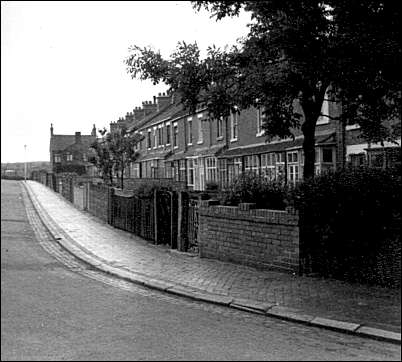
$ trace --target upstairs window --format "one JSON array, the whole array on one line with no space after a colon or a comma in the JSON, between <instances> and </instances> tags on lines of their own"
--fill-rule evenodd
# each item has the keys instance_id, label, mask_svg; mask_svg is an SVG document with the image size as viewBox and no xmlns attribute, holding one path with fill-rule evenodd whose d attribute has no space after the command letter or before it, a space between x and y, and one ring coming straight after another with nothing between
<instances>
[{"instance_id":1,"label":"upstairs window","mask_svg":"<svg viewBox=\"0 0 402 362\"><path fill-rule=\"evenodd\" d=\"M153 129L154 143L154 147L152 148L157 148L158 146L158 138L157 131L157 127L154 127Z\"/></svg>"},{"instance_id":2,"label":"upstairs window","mask_svg":"<svg viewBox=\"0 0 402 362\"><path fill-rule=\"evenodd\" d=\"M171 128L170 124L167 124L166 127L166 145L170 145L171 133Z\"/></svg>"},{"instance_id":3,"label":"upstairs window","mask_svg":"<svg viewBox=\"0 0 402 362\"><path fill-rule=\"evenodd\" d=\"M231 141L237 141L238 137L238 114L236 111L235 113L231 113Z\"/></svg>"},{"instance_id":4,"label":"upstairs window","mask_svg":"<svg viewBox=\"0 0 402 362\"><path fill-rule=\"evenodd\" d=\"M223 119L221 116L218 120L217 118L217 138L219 139L223 137Z\"/></svg>"},{"instance_id":5,"label":"upstairs window","mask_svg":"<svg viewBox=\"0 0 402 362\"><path fill-rule=\"evenodd\" d=\"M263 124L264 116L263 111L264 113L264 107L259 107L257 110L257 132L256 136L260 136L264 135Z\"/></svg>"},{"instance_id":6,"label":"upstairs window","mask_svg":"<svg viewBox=\"0 0 402 362\"><path fill-rule=\"evenodd\" d=\"M73 155L69 153L66 155L66 160L70 162L71 161L73 161Z\"/></svg>"},{"instance_id":7,"label":"upstairs window","mask_svg":"<svg viewBox=\"0 0 402 362\"><path fill-rule=\"evenodd\" d=\"M151 138L151 131L149 128L147 135L147 148L150 149L151 149L152 145Z\"/></svg>"},{"instance_id":8,"label":"upstairs window","mask_svg":"<svg viewBox=\"0 0 402 362\"><path fill-rule=\"evenodd\" d=\"M61 162L61 158L60 155L54 155L54 162L56 163L60 163Z\"/></svg>"},{"instance_id":9,"label":"upstairs window","mask_svg":"<svg viewBox=\"0 0 402 362\"><path fill-rule=\"evenodd\" d=\"M163 146L163 127L161 124L158 128L158 146L161 147Z\"/></svg>"},{"instance_id":10,"label":"upstairs window","mask_svg":"<svg viewBox=\"0 0 402 362\"><path fill-rule=\"evenodd\" d=\"M176 148L178 147L178 126L177 122L174 122L173 125L173 147Z\"/></svg>"},{"instance_id":11,"label":"upstairs window","mask_svg":"<svg viewBox=\"0 0 402 362\"><path fill-rule=\"evenodd\" d=\"M203 142L203 129L202 124L203 126L203 121L202 119L203 115L201 114L199 114L198 117L198 144L202 144Z\"/></svg>"}]
</instances>

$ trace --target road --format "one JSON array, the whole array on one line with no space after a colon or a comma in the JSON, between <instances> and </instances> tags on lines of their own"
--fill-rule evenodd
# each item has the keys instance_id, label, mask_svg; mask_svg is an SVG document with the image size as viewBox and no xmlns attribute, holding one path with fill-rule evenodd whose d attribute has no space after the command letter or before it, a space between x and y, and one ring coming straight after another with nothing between
<instances>
[{"instance_id":1,"label":"road","mask_svg":"<svg viewBox=\"0 0 402 362\"><path fill-rule=\"evenodd\" d=\"M84 264L58 246L40 222L29 201L26 201L20 182L1 180L1 360L227 360L401 360L401 346L291 323L173 296L129 283L104 274Z\"/></svg>"}]
</instances>

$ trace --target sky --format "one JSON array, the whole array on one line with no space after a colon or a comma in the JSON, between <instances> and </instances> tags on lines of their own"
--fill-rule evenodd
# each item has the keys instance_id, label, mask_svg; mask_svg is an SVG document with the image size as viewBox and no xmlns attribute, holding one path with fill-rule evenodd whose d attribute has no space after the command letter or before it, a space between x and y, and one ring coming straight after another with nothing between
<instances>
[{"instance_id":1,"label":"sky","mask_svg":"<svg viewBox=\"0 0 402 362\"><path fill-rule=\"evenodd\" d=\"M90 134L94 123L98 129L108 127L111 121L115 121L146 101L151 101L155 95L168 89L163 83L155 86L150 82L134 79L127 73L124 60L129 54L130 45L150 46L159 51L167 58L173 53L179 41L197 42L203 55L209 45L225 46L235 44L237 39L247 34L247 25L250 21L250 15L244 12L239 17L226 19L216 22L205 9L196 13L189 1L171 1L97 2L1 1L1 162L48 161L49 157L50 126L53 122L54 134L74 134L77 130L84 134Z\"/></svg>"}]
</instances>

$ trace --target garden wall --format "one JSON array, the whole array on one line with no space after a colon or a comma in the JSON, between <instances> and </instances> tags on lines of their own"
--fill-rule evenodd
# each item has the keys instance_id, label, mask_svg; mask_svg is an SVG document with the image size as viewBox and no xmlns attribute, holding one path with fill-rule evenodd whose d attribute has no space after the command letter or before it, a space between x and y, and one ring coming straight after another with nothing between
<instances>
[{"instance_id":1,"label":"garden wall","mask_svg":"<svg viewBox=\"0 0 402 362\"><path fill-rule=\"evenodd\" d=\"M253 209L254 204L241 204L237 207L213 205L210 200L204 200L200 202L199 217L199 256L237 263L254 267L264 270L275 270L299 273L299 238L298 213L293 208L289 208L285 211L262 209Z\"/></svg>"}]
</instances>

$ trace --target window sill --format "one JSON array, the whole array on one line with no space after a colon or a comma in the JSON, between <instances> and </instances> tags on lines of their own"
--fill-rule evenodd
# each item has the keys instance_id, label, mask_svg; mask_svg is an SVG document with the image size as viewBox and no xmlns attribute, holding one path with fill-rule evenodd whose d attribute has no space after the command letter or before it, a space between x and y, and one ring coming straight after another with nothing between
<instances>
[{"instance_id":1,"label":"window sill","mask_svg":"<svg viewBox=\"0 0 402 362\"><path fill-rule=\"evenodd\" d=\"M188 143L187 146L192 146L193 144L192 143Z\"/></svg>"},{"instance_id":2,"label":"window sill","mask_svg":"<svg viewBox=\"0 0 402 362\"><path fill-rule=\"evenodd\" d=\"M220 136L215 139L219 140L223 140L223 136Z\"/></svg>"},{"instance_id":3,"label":"window sill","mask_svg":"<svg viewBox=\"0 0 402 362\"><path fill-rule=\"evenodd\" d=\"M260 137L265 135L265 132L261 131L261 132L256 133L256 137Z\"/></svg>"},{"instance_id":4,"label":"window sill","mask_svg":"<svg viewBox=\"0 0 402 362\"><path fill-rule=\"evenodd\" d=\"M232 138L234 139L230 139L230 142L236 142L239 140L236 138Z\"/></svg>"},{"instance_id":5,"label":"window sill","mask_svg":"<svg viewBox=\"0 0 402 362\"><path fill-rule=\"evenodd\" d=\"M203 144L203 141L198 141L197 144Z\"/></svg>"}]
</instances>

